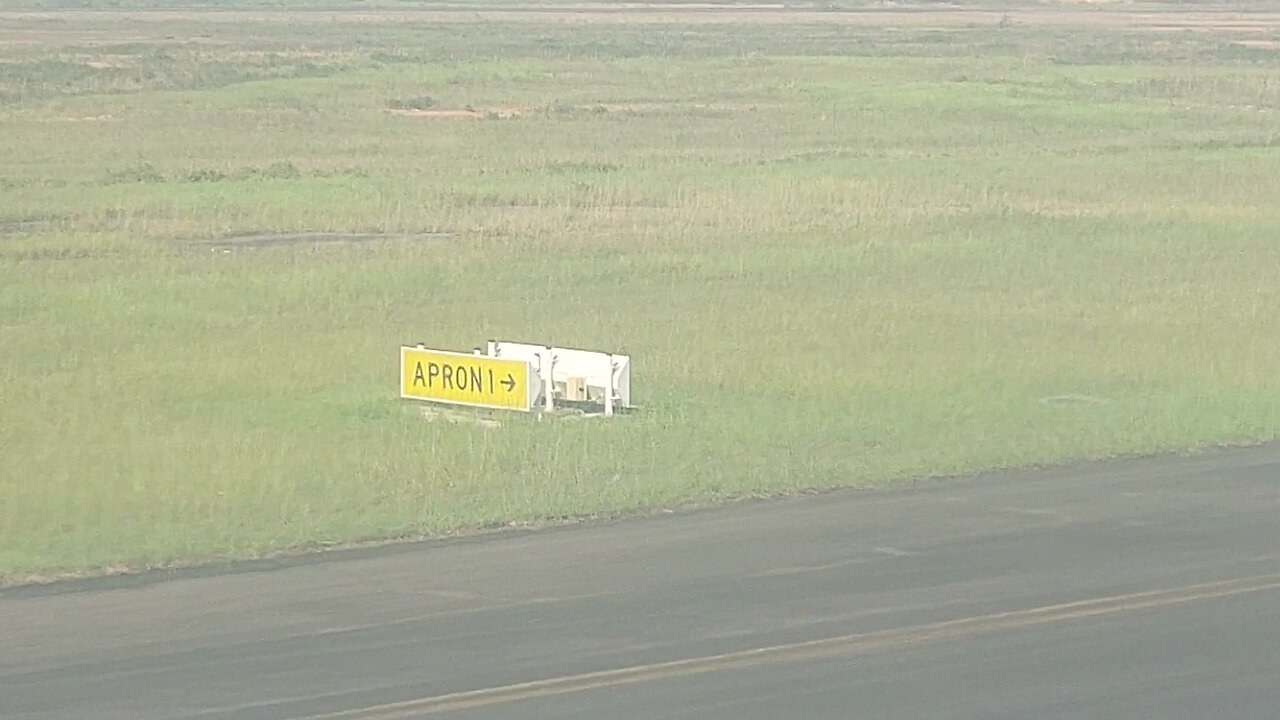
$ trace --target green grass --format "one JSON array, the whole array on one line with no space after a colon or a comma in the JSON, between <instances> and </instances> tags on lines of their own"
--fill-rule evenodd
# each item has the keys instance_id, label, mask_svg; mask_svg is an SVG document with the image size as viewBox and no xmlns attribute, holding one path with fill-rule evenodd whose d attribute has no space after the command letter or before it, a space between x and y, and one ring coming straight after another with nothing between
<instances>
[{"instance_id":1,"label":"green grass","mask_svg":"<svg viewBox=\"0 0 1280 720\"><path fill-rule=\"evenodd\" d=\"M802 12L759 24L594 24L545 19L404 21L390 14L347 26L316 18L224 17L216 13L4 16L0 29L0 577L243 556L308 545L455 531L511 522L622 511L731 497L1277 438L1280 418L1280 51L1238 45L1228 33L1137 33L1114 27L890 29L828 23L828 14ZM541 422L515 415L498 429L424 422L396 393L397 346L408 341L464 350L492 336L631 352L639 413L600 422ZM201 243L231 234L270 231L447 232L449 237L346 245L293 245L226 252ZM389 111L413 103L441 109L519 110L516 118L409 118ZM25 32L39 43L3 42Z\"/></svg>"}]
</instances>

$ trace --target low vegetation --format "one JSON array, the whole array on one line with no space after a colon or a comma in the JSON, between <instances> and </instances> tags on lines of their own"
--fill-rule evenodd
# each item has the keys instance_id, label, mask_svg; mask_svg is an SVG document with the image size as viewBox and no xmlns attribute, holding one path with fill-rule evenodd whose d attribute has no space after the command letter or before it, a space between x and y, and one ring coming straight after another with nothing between
<instances>
[{"instance_id":1,"label":"low vegetation","mask_svg":"<svg viewBox=\"0 0 1280 720\"><path fill-rule=\"evenodd\" d=\"M61 13L0 8L0 575L15 580L39 574L162 564L818 488L1275 438L1280 430L1280 30L1260 6L1261 30L1208 24L1182 33L1180 9L1163 8L1167 29L1138 28L1125 8L862 14L808 10L709 13L665 6L627 16L587 8L531 13L380 6L347 15L259 10ZM631 352L639 412L603 423L509 417L498 427L428 422L396 395L397 346L408 341L464 350L493 337ZM379 241L230 244L225 237L350 234Z\"/></svg>"}]
</instances>

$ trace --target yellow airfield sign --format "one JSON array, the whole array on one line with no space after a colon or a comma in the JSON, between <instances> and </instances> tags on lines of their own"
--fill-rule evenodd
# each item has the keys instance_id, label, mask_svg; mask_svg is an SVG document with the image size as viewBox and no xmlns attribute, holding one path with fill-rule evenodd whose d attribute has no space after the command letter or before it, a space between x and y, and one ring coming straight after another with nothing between
<instances>
[{"instance_id":1,"label":"yellow airfield sign","mask_svg":"<svg viewBox=\"0 0 1280 720\"><path fill-rule=\"evenodd\" d=\"M527 411L531 410L536 400L537 378L528 361L490 357L486 356L405 346L401 348L401 397L469 406Z\"/></svg>"}]
</instances>

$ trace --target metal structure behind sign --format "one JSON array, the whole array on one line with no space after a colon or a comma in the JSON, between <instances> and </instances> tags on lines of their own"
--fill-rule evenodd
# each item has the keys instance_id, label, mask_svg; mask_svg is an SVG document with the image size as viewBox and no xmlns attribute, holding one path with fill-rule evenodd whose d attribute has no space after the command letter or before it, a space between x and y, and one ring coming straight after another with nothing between
<instances>
[{"instance_id":1,"label":"metal structure behind sign","mask_svg":"<svg viewBox=\"0 0 1280 720\"><path fill-rule=\"evenodd\" d=\"M556 391L563 397L594 402L599 401L606 415L612 415L617 407L632 408L630 386L631 356L601 352L504 341L488 341L487 355L494 358L523 360L531 364L543 384L543 408L548 411L554 411ZM579 391L582 396L574 397Z\"/></svg>"}]
</instances>

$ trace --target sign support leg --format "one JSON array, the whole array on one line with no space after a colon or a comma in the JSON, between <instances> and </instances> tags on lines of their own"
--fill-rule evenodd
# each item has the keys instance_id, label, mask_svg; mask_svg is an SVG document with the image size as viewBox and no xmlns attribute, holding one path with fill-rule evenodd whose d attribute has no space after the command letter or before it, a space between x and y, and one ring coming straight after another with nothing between
<instances>
[{"instance_id":1,"label":"sign support leg","mask_svg":"<svg viewBox=\"0 0 1280 720\"><path fill-rule=\"evenodd\" d=\"M554 412L554 385L553 381L552 368L554 361L552 347L544 347L541 353L539 368L543 387L544 397L544 405L545 411L549 413Z\"/></svg>"},{"instance_id":2,"label":"sign support leg","mask_svg":"<svg viewBox=\"0 0 1280 720\"><path fill-rule=\"evenodd\" d=\"M617 369L610 356L610 363L605 390L604 405L604 414L611 417L614 413L614 403L615 383L614 374Z\"/></svg>"}]
</instances>

